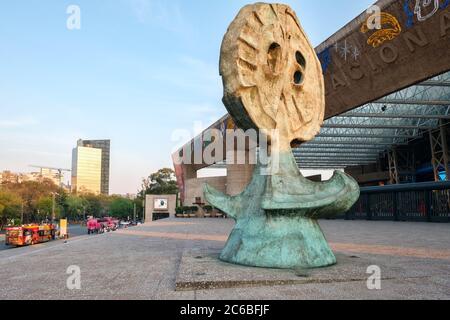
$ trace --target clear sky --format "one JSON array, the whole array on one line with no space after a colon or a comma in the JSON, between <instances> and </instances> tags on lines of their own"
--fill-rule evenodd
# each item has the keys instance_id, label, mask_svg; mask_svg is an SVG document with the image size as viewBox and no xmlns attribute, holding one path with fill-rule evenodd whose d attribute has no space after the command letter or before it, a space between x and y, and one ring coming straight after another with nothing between
<instances>
[{"instance_id":1,"label":"clear sky","mask_svg":"<svg viewBox=\"0 0 450 320\"><path fill-rule=\"evenodd\" d=\"M28 166L32 164L71 168L71 151L78 139L112 139L111 170L111 193L136 193L142 178L162 167L172 167L170 154L181 141L172 141L175 130L188 130L194 134L194 123L200 123L205 128L227 112L221 103L222 87L218 71L218 63L221 40L229 24L242 6L251 2L237 0L3 0L0 6L0 169L22 172L33 171ZM285 0L297 13L313 44L317 45L371 5L375 0ZM67 30L67 7L72 4L78 5L81 10L81 30Z\"/></svg>"}]
</instances>

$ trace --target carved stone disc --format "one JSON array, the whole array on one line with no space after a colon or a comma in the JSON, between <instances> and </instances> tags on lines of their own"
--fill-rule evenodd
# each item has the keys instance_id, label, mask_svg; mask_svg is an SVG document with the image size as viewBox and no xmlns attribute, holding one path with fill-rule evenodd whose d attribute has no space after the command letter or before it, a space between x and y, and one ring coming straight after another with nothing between
<instances>
[{"instance_id":1,"label":"carved stone disc","mask_svg":"<svg viewBox=\"0 0 450 320\"><path fill-rule=\"evenodd\" d=\"M279 133L285 144L295 141L309 141L317 135L323 122L325 107L324 84L321 66L316 54L302 28L294 11L288 5L257 3L243 8L230 26L222 42L220 68L224 86L224 103L237 125L243 129L279 129Z\"/></svg>"}]
</instances>

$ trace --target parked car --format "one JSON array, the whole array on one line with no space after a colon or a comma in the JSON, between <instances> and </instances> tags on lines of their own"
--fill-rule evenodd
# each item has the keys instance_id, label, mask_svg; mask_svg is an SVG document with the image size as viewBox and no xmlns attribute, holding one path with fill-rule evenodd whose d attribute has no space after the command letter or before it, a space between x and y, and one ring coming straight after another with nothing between
<instances>
[{"instance_id":1,"label":"parked car","mask_svg":"<svg viewBox=\"0 0 450 320\"><path fill-rule=\"evenodd\" d=\"M124 228L129 228L127 227L131 226L131 222L127 221L121 221L120 224L121 227Z\"/></svg>"}]
</instances>

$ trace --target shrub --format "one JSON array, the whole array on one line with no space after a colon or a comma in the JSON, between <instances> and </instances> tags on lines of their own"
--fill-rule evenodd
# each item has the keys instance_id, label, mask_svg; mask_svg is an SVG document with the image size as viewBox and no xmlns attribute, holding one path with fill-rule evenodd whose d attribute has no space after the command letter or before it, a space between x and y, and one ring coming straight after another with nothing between
<instances>
[{"instance_id":1,"label":"shrub","mask_svg":"<svg viewBox=\"0 0 450 320\"><path fill-rule=\"evenodd\" d=\"M185 207L177 207L175 210L176 214L183 214L184 208Z\"/></svg>"}]
</instances>

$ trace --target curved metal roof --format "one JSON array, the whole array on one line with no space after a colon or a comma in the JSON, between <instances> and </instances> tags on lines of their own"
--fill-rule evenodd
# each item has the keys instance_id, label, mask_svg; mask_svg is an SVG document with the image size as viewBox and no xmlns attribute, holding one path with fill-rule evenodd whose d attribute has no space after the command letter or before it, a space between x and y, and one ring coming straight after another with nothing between
<instances>
[{"instance_id":1,"label":"curved metal roof","mask_svg":"<svg viewBox=\"0 0 450 320\"><path fill-rule=\"evenodd\" d=\"M412 140L422 138L424 134L439 127L442 120L450 120L450 72L441 75L397 92L386 97L330 119L326 120L319 135L313 141L306 143L293 151L300 169L322 169L329 168L338 169L358 165L365 165L378 162L379 154L395 146L406 145Z\"/></svg>"}]
</instances>

